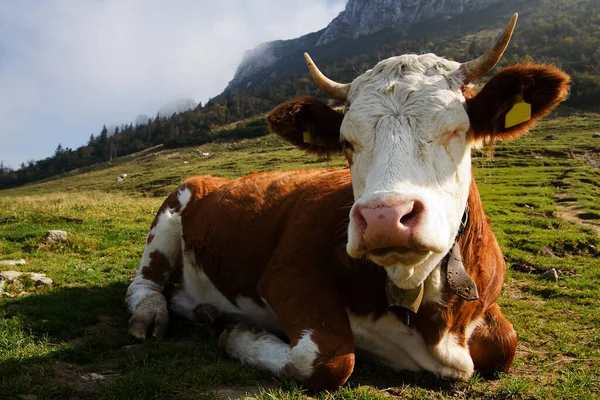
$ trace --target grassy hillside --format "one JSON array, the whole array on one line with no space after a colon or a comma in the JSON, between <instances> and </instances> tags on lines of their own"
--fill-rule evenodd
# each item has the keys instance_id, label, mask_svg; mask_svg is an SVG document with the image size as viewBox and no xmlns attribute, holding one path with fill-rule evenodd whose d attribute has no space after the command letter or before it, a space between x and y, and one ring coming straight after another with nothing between
<instances>
[{"instance_id":1,"label":"grassy hillside","mask_svg":"<svg viewBox=\"0 0 600 400\"><path fill-rule=\"evenodd\" d=\"M399 54L432 52L442 56L464 62L479 56L488 49L514 12L519 12L520 16L511 44L496 70L520 62L552 63L568 72L573 77L573 87L567 103L571 107L599 112L600 103L600 0L503 0L483 10L463 13L448 19L442 16L412 25L401 25L353 40L341 39L323 46L314 47L318 34L309 34L297 39L272 42L273 51L280 58L274 64L242 80L233 80L225 90L202 107L169 116L157 116L144 125L122 125L114 135L109 136L105 127L77 149L57 147L55 154L43 160L28 163L15 171L0 162L0 189L10 188L134 153L161 144L171 146L199 143L214 139L225 125L264 113L283 101L301 95L310 95L326 100L309 76L302 55L307 50L320 67L330 78L348 83L382 59ZM259 126L246 126L235 132L226 133L247 137L255 137L266 131Z\"/></svg>"},{"instance_id":2,"label":"grassy hillside","mask_svg":"<svg viewBox=\"0 0 600 400\"><path fill-rule=\"evenodd\" d=\"M271 135L254 139L172 150L160 147L96 166L94 171L62 177L42 183L0 192L0 259L27 259L27 265L1 268L45 272L55 284L37 288L26 282L23 287L6 286L7 295L0 298L0 399L31 395L39 399L206 399L234 397L249 391L261 399L299 399L309 395L292 382L271 378L267 374L226 359L219 353L211 328L173 319L166 340L139 343L127 336L127 313L123 304L125 290L141 256L147 230L164 196L191 174L210 174L232 178L256 171L303 168L327 168L345 164L339 157L328 162L304 155ZM506 145L496 145L494 158L475 154L476 176L485 207L510 266L500 303L520 338L513 371L490 382L476 376L467 382L445 381L429 374L397 373L386 368L359 364L347 387L335 393L309 394L320 399L455 398L566 398L591 399L600 397L600 138L591 137L600 130L599 115L583 115L546 120L533 134ZM52 245L44 243L44 233L50 229L63 229L69 233L68 243ZM551 268L559 270L558 282L543 280L542 273ZM122 172L128 175L121 183L115 180Z\"/></svg>"}]
</instances>

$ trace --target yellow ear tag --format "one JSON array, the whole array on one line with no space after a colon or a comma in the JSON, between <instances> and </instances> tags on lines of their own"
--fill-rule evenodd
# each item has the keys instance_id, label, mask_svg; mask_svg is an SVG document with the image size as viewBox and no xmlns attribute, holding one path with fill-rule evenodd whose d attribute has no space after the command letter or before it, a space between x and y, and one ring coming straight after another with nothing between
<instances>
[{"instance_id":1,"label":"yellow ear tag","mask_svg":"<svg viewBox=\"0 0 600 400\"><path fill-rule=\"evenodd\" d=\"M522 93L516 97L514 106L509 111L506 115L505 120L505 128L509 128L527 121L531 119L531 104L524 101Z\"/></svg>"},{"instance_id":2,"label":"yellow ear tag","mask_svg":"<svg viewBox=\"0 0 600 400\"><path fill-rule=\"evenodd\" d=\"M303 133L303 140L304 142L309 144L312 143L311 138L311 133L310 131L306 131L304 132Z\"/></svg>"}]
</instances>

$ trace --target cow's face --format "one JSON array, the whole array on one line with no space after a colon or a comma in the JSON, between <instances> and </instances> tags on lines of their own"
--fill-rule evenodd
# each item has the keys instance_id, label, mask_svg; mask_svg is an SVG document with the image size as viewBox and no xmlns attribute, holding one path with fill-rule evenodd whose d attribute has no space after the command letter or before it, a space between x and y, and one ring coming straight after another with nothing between
<instances>
[{"instance_id":1,"label":"cow's face","mask_svg":"<svg viewBox=\"0 0 600 400\"><path fill-rule=\"evenodd\" d=\"M313 99L303 98L277 106L268 117L271 129L299 147L312 152L327 154L342 148L350 164L355 201L351 209L348 230L347 253L353 257L366 257L386 268L389 277L401 288L409 288L419 285L440 262L453 246L465 210L471 180L470 149L474 143L515 137L526 132L539 119L565 98L568 92L569 78L556 68L537 65L519 65L506 68L494 76L475 97L465 98L467 84L488 71L497 63L507 45L516 21L515 16L493 49L477 60L461 64L431 54L399 56L384 60L349 84L340 84L330 80L320 73L310 58L306 56L311 73L322 91L347 104L343 115ZM511 127L505 123L505 117L521 97L531 106L531 117Z\"/></svg>"},{"instance_id":2,"label":"cow's face","mask_svg":"<svg viewBox=\"0 0 600 400\"><path fill-rule=\"evenodd\" d=\"M347 248L348 255L356 258L366 256L376 263L387 268L390 275L399 286L413 287L421 282L442 259L452 246L464 212L471 178L470 167L470 145L467 139L469 120L466 110L466 100L462 93L463 82L459 64L431 54L394 57L380 62L353 82L347 98L345 115L340 130L340 140L344 147L350 165L355 201L350 213Z\"/></svg>"}]
</instances>

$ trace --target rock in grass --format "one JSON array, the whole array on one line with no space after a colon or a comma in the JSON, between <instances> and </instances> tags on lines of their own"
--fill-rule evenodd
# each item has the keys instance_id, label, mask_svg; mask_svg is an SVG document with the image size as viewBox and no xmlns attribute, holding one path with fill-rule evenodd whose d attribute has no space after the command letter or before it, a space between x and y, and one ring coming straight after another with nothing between
<instances>
[{"instance_id":1,"label":"rock in grass","mask_svg":"<svg viewBox=\"0 0 600 400\"><path fill-rule=\"evenodd\" d=\"M46 242L50 244L61 243L68 241L67 240L67 232L60 230L51 230L47 232L46 237Z\"/></svg>"},{"instance_id":2,"label":"rock in grass","mask_svg":"<svg viewBox=\"0 0 600 400\"><path fill-rule=\"evenodd\" d=\"M16 271L0 271L0 282L4 283L5 281L10 282L14 282L19 280L23 276L27 276L35 282L35 286L49 285L53 283L52 279L48 278L45 274L41 273L27 273Z\"/></svg>"},{"instance_id":3,"label":"rock in grass","mask_svg":"<svg viewBox=\"0 0 600 400\"><path fill-rule=\"evenodd\" d=\"M547 271L542 274L542 277L548 280L554 281L558 281L558 274L556 270L554 268Z\"/></svg>"},{"instance_id":4,"label":"rock in grass","mask_svg":"<svg viewBox=\"0 0 600 400\"><path fill-rule=\"evenodd\" d=\"M52 279L48 278L45 274L39 273L30 273L30 275L31 279L35 281L35 285L38 286L46 285L50 285L53 283Z\"/></svg>"},{"instance_id":5,"label":"rock in grass","mask_svg":"<svg viewBox=\"0 0 600 400\"><path fill-rule=\"evenodd\" d=\"M4 266L8 266L25 265L26 263L27 262L23 259L19 259L21 260L0 260L0 265Z\"/></svg>"},{"instance_id":6,"label":"rock in grass","mask_svg":"<svg viewBox=\"0 0 600 400\"><path fill-rule=\"evenodd\" d=\"M23 273L18 271L0 271L0 281L6 281L11 282L15 280L20 277Z\"/></svg>"},{"instance_id":7,"label":"rock in grass","mask_svg":"<svg viewBox=\"0 0 600 400\"><path fill-rule=\"evenodd\" d=\"M594 138L600 138L600 133L595 133L591 136Z\"/></svg>"},{"instance_id":8,"label":"rock in grass","mask_svg":"<svg viewBox=\"0 0 600 400\"><path fill-rule=\"evenodd\" d=\"M83 380L90 381L103 381L106 379L105 376L95 373L91 373L86 375L81 376L82 381Z\"/></svg>"}]
</instances>

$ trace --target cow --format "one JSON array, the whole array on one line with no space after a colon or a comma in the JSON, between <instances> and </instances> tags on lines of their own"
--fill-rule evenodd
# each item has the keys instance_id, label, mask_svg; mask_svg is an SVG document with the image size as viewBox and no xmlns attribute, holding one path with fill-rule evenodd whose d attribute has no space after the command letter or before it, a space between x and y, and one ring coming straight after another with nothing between
<instances>
[{"instance_id":1,"label":"cow","mask_svg":"<svg viewBox=\"0 0 600 400\"><path fill-rule=\"evenodd\" d=\"M492 49L477 59L462 64L430 54L398 56L383 60L348 84L337 83L323 75L306 53L307 66L317 85L327 96L345 103L343 114L312 98L300 98L277 106L267 117L270 129L301 149L323 155L345 153L348 167L337 169L256 173L232 181L208 176L190 178L171 193L160 208L150 230L141 262L125 298L131 314L128 333L137 338L164 337L170 312L191 320L213 323L218 329L218 345L228 356L281 377L290 377L315 390L335 390L346 382L355 366L355 354L398 370L429 371L444 378L467 379L476 371L485 376L510 369L518 340L512 324L503 315L497 302L507 272L502 252L488 223L472 173L471 148L517 137L525 133L568 95L570 78L552 65L515 64L499 71L475 94L471 83L495 67L508 45L518 16L514 15Z\"/></svg>"}]
</instances>

